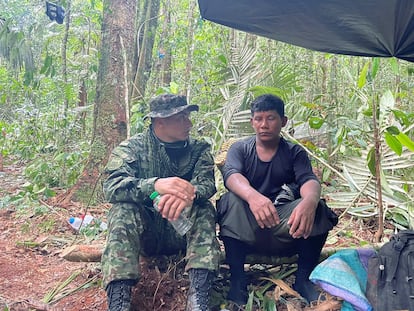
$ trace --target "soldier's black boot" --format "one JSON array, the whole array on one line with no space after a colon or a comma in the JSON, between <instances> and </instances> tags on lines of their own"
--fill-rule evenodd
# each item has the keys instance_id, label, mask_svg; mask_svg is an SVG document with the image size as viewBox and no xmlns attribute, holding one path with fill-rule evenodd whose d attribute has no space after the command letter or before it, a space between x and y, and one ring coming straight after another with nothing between
<instances>
[{"instance_id":1,"label":"soldier's black boot","mask_svg":"<svg viewBox=\"0 0 414 311\"><path fill-rule=\"evenodd\" d=\"M214 276L212 272L206 269L190 269L189 272L190 286L187 299L186 311L209 311L209 297L213 279Z\"/></svg>"},{"instance_id":2,"label":"soldier's black boot","mask_svg":"<svg viewBox=\"0 0 414 311\"><path fill-rule=\"evenodd\" d=\"M136 282L133 280L117 280L109 283L106 290L107 293L108 311L131 311L131 293L132 289Z\"/></svg>"},{"instance_id":3,"label":"soldier's black boot","mask_svg":"<svg viewBox=\"0 0 414 311\"><path fill-rule=\"evenodd\" d=\"M306 299L308 303L318 300L320 293L315 289L315 285L309 280L309 276L318 263L319 261L321 251L326 240L328 233L320 235L311 237L304 239L300 239L298 242L298 268L296 273L295 282L293 287L302 297Z\"/></svg>"}]
</instances>

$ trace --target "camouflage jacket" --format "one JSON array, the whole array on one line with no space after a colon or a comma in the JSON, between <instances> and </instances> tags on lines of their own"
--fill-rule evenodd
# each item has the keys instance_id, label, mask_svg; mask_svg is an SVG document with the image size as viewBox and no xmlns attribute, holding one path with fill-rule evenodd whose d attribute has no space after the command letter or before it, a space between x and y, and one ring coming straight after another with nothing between
<instances>
[{"instance_id":1,"label":"camouflage jacket","mask_svg":"<svg viewBox=\"0 0 414 311\"><path fill-rule=\"evenodd\" d=\"M210 146L207 142L191 139L189 140L185 159L182 160L179 167L170 161L164 146L155 136L150 128L143 133L138 134L123 142L113 150L105 170L108 175L103 185L103 190L106 198L110 203L129 202L133 202L150 206L149 196L154 190L154 184L157 178L161 178L177 176L189 181L193 185L197 187L195 203L199 200L207 200L216 193L214 174L214 164Z\"/></svg>"}]
</instances>

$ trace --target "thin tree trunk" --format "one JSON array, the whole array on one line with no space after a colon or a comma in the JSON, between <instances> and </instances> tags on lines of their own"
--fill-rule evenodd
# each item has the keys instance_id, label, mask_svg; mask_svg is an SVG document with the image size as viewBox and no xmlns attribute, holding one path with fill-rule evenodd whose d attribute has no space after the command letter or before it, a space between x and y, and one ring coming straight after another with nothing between
<instances>
[{"instance_id":1,"label":"thin tree trunk","mask_svg":"<svg viewBox=\"0 0 414 311\"><path fill-rule=\"evenodd\" d=\"M80 82L80 85L78 95L78 107L86 107L87 103L87 91L84 78L82 78ZM81 130L82 136L85 132L86 126L86 112L84 111L82 111L79 116L79 121L81 125L82 131Z\"/></svg>"},{"instance_id":2,"label":"thin tree trunk","mask_svg":"<svg viewBox=\"0 0 414 311\"><path fill-rule=\"evenodd\" d=\"M172 65L171 49L169 45L165 42L164 42L163 38L168 38L170 35L170 31L169 33L171 20L170 8L171 4L169 0L167 0L164 6L163 13L164 19L161 36L159 48L159 56L156 62L157 71L155 74L157 75L154 80L157 81L159 86L168 87L170 84L172 79L171 74L171 63Z\"/></svg>"},{"instance_id":3,"label":"thin tree trunk","mask_svg":"<svg viewBox=\"0 0 414 311\"><path fill-rule=\"evenodd\" d=\"M69 0L66 7L65 24L65 30L63 39L61 52L62 62L63 89L67 89L66 88L68 84L67 69L67 48L71 18L71 1ZM66 152L67 147L68 135L69 135L68 130L68 120L69 100L66 95L63 98L64 103L63 118L64 125L63 128L63 140L60 142ZM63 184L66 182L67 178L66 174L67 170L65 163L62 168L61 183Z\"/></svg>"},{"instance_id":4,"label":"thin tree trunk","mask_svg":"<svg viewBox=\"0 0 414 311\"><path fill-rule=\"evenodd\" d=\"M377 193L378 197L377 196L378 212L378 226L377 231L374 236L374 242L380 242L382 238L384 230L383 205L382 194L381 171L381 142L379 134L378 124L377 117L377 112L379 108L377 104L377 98L373 98L373 120L374 132L375 154L375 173Z\"/></svg>"},{"instance_id":5,"label":"thin tree trunk","mask_svg":"<svg viewBox=\"0 0 414 311\"><path fill-rule=\"evenodd\" d=\"M68 82L67 73L67 45L68 41L70 24L71 8L71 1L67 1L66 13L65 18L65 31L63 39L61 54L62 58L62 75L64 83L65 88ZM64 113L63 113L65 122L67 119L67 115L69 107L69 100L68 100L65 95L64 100ZM66 143L66 136L65 139L64 143ZM66 131L66 125L65 127L65 133Z\"/></svg>"},{"instance_id":6,"label":"thin tree trunk","mask_svg":"<svg viewBox=\"0 0 414 311\"><path fill-rule=\"evenodd\" d=\"M188 12L188 19L189 23L188 27L187 40L188 44L189 44L187 52L186 67L184 79L185 82L186 80L186 86L185 86L187 98L190 99L191 97L191 77L193 60L194 46L194 34L195 30L194 13L196 5L196 2L193 0L194 1L190 1L190 4Z\"/></svg>"},{"instance_id":7,"label":"thin tree trunk","mask_svg":"<svg viewBox=\"0 0 414 311\"><path fill-rule=\"evenodd\" d=\"M145 17L138 29L138 35L140 39L137 46L138 60L137 66L135 71L134 86L132 93L132 98L134 101L142 99L145 94L146 84L151 73L152 63L152 54L155 38L155 33L158 23L159 8L160 4L158 0L147 0Z\"/></svg>"}]
</instances>

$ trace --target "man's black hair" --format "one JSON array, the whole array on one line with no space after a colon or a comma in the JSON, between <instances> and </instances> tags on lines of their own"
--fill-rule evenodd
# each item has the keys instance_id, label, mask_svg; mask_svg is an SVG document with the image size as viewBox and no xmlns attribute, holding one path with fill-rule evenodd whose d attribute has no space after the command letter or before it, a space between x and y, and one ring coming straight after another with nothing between
<instances>
[{"instance_id":1,"label":"man's black hair","mask_svg":"<svg viewBox=\"0 0 414 311\"><path fill-rule=\"evenodd\" d=\"M284 103L282 99L275 95L269 94L265 94L260 96L253 100L251 104L251 113L252 117L255 112L269 111L272 110L277 112L282 119L285 115Z\"/></svg>"}]
</instances>

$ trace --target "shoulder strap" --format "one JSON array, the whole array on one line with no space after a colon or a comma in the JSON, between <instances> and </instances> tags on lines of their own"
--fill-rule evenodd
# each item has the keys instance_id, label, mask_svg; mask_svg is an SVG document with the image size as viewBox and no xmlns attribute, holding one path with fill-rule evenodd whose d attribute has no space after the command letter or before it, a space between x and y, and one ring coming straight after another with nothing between
<instances>
[{"instance_id":1,"label":"shoulder strap","mask_svg":"<svg viewBox=\"0 0 414 311\"><path fill-rule=\"evenodd\" d=\"M395 252L396 252L392 258L391 260L390 271L390 272L392 272L387 274L387 282L391 282L394 278L396 274L402 250L403 250L407 243L410 237L410 236L414 237L414 232L410 232L404 231L393 236L392 240L392 247Z\"/></svg>"}]
</instances>

